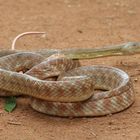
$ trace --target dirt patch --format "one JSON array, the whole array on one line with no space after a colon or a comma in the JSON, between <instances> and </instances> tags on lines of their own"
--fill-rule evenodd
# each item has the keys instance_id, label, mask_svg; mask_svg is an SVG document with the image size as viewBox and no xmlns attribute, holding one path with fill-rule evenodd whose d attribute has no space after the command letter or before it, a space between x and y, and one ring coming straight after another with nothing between
<instances>
[{"instance_id":1,"label":"dirt patch","mask_svg":"<svg viewBox=\"0 0 140 140\"><path fill-rule=\"evenodd\" d=\"M51 1L47 0L23 0L25 1L20 0L16 2L13 0L8 1L0 0L0 28L1 32L0 37L0 42L1 48L10 48L12 39L19 33L27 31L47 31L47 36L46 38L38 36L31 36L23 38L17 42L16 47L18 49L32 50L46 48L77 48L75 47L84 48L90 48L122 43L130 41L139 41L140 37L140 20L139 15L140 11L139 7L140 5L140 1L136 0L94 0L55 0ZM94 60L88 60L82 61L82 65L100 64L114 66L125 70L131 77L133 82L136 95L136 102L127 110L114 115L96 118L86 118L68 119L48 116L37 112L30 108L27 98L18 98L18 105L15 111L11 113L7 113L2 110L4 101L2 97L0 100L0 140L75 140L91 140L95 139L104 140L125 140L123 139L132 140L140 140L140 98L139 94L140 88L140 76L139 72L140 68L140 55L136 55L132 56L112 57L106 58L102 58ZM10 124L9 121L14 121L18 124Z\"/></svg>"}]
</instances>

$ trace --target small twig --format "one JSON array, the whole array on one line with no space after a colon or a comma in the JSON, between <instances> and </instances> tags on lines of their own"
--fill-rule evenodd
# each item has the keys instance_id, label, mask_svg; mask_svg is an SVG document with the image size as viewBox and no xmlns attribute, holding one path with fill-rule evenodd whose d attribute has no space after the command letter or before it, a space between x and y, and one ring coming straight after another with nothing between
<instances>
[{"instance_id":1,"label":"small twig","mask_svg":"<svg viewBox=\"0 0 140 140\"><path fill-rule=\"evenodd\" d=\"M96 137L97 136L93 131L91 132L89 133Z\"/></svg>"},{"instance_id":2,"label":"small twig","mask_svg":"<svg viewBox=\"0 0 140 140\"><path fill-rule=\"evenodd\" d=\"M13 125L21 125L21 123L19 122L8 121L7 123Z\"/></svg>"}]
</instances>

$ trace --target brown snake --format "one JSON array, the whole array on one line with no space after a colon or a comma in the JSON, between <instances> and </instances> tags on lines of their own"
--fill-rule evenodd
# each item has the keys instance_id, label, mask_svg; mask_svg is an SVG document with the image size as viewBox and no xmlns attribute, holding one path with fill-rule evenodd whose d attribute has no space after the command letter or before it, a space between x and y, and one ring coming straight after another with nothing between
<instances>
[{"instance_id":1,"label":"brown snake","mask_svg":"<svg viewBox=\"0 0 140 140\"><path fill-rule=\"evenodd\" d=\"M119 112L129 107L134 101L134 93L132 84L128 75L123 71L119 69L113 67L103 66L84 66L80 67L80 64L78 60L73 60L68 58L62 54L56 54L46 58L41 55L37 53L27 52L20 52L1 57L0 60L0 87L1 91L0 95L4 96L27 95L31 97L31 101L30 103L33 109L46 114L58 116L71 116L75 117L86 116L101 116L114 113ZM95 88L97 90L105 90L101 91L95 92ZM17 72L24 71L24 74Z\"/></svg>"},{"instance_id":2,"label":"brown snake","mask_svg":"<svg viewBox=\"0 0 140 140\"><path fill-rule=\"evenodd\" d=\"M99 116L103 115L110 114L123 110L131 105L134 101L133 89L129 77L126 73L121 70L112 67L96 66L92 66L78 67L80 62L66 58L62 55L57 55L51 56L45 60L45 58L38 54L27 52L29 53L19 53L13 54L0 58L0 87L2 96L17 95L28 95L33 98L31 98L31 106L37 111L52 115L61 116L75 116L73 117L82 116ZM95 93L93 89L99 89L106 90L108 91ZM26 72L24 74L18 73L20 71Z\"/></svg>"}]
</instances>

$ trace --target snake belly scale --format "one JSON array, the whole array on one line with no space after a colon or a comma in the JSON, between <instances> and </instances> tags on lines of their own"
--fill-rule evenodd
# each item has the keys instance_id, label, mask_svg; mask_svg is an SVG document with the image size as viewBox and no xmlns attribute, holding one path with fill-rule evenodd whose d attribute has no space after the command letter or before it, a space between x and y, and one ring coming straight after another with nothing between
<instances>
[{"instance_id":1,"label":"snake belly scale","mask_svg":"<svg viewBox=\"0 0 140 140\"><path fill-rule=\"evenodd\" d=\"M114 113L119 112L129 107L134 101L134 92L132 84L130 79L128 75L123 71L119 69L113 67L103 66L81 66L78 60L74 60L66 58L63 54L56 54L51 56L46 59L42 55L35 53L25 52L21 52L5 56L0 58L0 96L6 96L27 95L32 98L30 103L32 108L40 112L45 113L51 115L68 117L69 116L77 117L84 116L101 116ZM95 89L105 90L103 92L99 91L96 94ZM24 73L19 73L21 71Z\"/></svg>"}]
</instances>

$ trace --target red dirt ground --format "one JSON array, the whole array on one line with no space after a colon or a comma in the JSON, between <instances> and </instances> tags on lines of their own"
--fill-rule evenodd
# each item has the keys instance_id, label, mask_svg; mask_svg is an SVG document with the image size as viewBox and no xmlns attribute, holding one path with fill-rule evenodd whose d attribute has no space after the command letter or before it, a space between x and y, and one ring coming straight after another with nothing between
<instances>
[{"instance_id":1,"label":"red dirt ground","mask_svg":"<svg viewBox=\"0 0 140 140\"><path fill-rule=\"evenodd\" d=\"M21 49L32 50L44 48L78 48L88 48L105 46L114 44L118 44L131 41L140 41L140 1L138 0L64 0L20 0L16 1L12 0L8 1L0 0L0 42L1 48L10 48L12 39L20 33L28 31L47 31L47 37L45 38L38 36L30 36L23 38L17 42L17 49ZM18 105L15 111L11 113L3 112L3 105L4 101L2 97L0 100L0 140L75 140L140 140L140 73L140 55L134 55L132 56L113 57L82 61L83 65L100 64L114 66L125 70L131 77L134 84L136 99L134 104L127 110L111 116L88 118L84 118L68 119L48 116L37 112L31 109L26 98L18 98ZM10 124L11 121L15 121L19 124L15 125Z\"/></svg>"}]
</instances>

